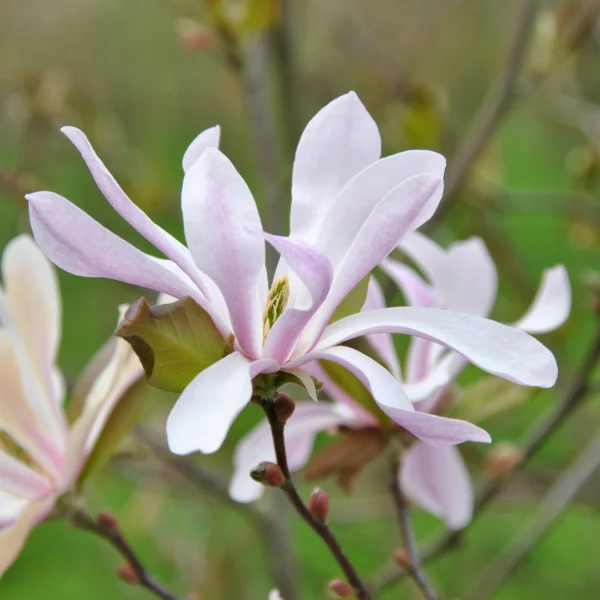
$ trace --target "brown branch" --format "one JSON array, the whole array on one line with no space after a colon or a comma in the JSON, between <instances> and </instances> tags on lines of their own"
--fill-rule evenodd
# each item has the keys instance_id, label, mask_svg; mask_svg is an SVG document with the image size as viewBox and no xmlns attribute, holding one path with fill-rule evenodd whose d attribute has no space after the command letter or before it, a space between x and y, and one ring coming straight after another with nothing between
<instances>
[{"instance_id":1,"label":"brown branch","mask_svg":"<svg viewBox=\"0 0 600 600\"><path fill-rule=\"evenodd\" d=\"M409 505L407 500L400 486L398 474L399 466L398 460L394 459L391 463L389 487L397 514L406 550L408 554L409 563L406 567L407 572L421 591L424 597L428 600L439 600L437 593L432 585L429 581L422 567L417 546L414 535Z\"/></svg>"},{"instance_id":2,"label":"brown branch","mask_svg":"<svg viewBox=\"0 0 600 600\"><path fill-rule=\"evenodd\" d=\"M270 424L273 440L277 463L284 475L285 481L280 487L286 496L289 502L296 511L324 542L328 547L347 579L349 584L353 587L358 600L371 600L371 597L359 575L327 524L314 518L310 511L301 498L292 480L288 464L284 433L285 423L279 420L274 409L272 398L262 396L260 402Z\"/></svg>"},{"instance_id":3,"label":"brown branch","mask_svg":"<svg viewBox=\"0 0 600 600\"><path fill-rule=\"evenodd\" d=\"M471 593L466 597L470 600L476 600L490 598L500 589L510 575L514 573L555 523L581 488L600 466L600 435L597 435L594 439L575 461L554 484L548 493L538 505L535 514L527 524L520 530L508 549L499 560L490 566L481 577Z\"/></svg>"},{"instance_id":4,"label":"brown branch","mask_svg":"<svg viewBox=\"0 0 600 600\"><path fill-rule=\"evenodd\" d=\"M560 403L545 417L536 425L522 446L523 458L518 468L524 468L548 439L580 404L589 393L591 385L590 380L596 365L600 357L600 328L596 325L597 329L593 340L577 375ZM451 549L457 546L461 540L464 530L460 531L448 531L437 539L422 552L422 561L426 564L438 558ZM508 476L502 479L488 480L479 488L474 505L473 522L482 513L484 508L494 499L510 480ZM392 563L373 576L370 588L378 593L408 575L405 570L399 568L395 563Z\"/></svg>"},{"instance_id":5,"label":"brown branch","mask_svg":"<svg viewBox=\"0 0 600 600\"><path fill-rule=\"evenodd\" d=\"M130 566L135 574L136 582L162 600L178 600L176 596L165 588L149 574L133 549L117 527L108 525L100 519L95 519L80 506L71 506L69 509L69 515L71 523L77 528L93 533L107 541L117 550Z\"/></svg>"}]
</instances>

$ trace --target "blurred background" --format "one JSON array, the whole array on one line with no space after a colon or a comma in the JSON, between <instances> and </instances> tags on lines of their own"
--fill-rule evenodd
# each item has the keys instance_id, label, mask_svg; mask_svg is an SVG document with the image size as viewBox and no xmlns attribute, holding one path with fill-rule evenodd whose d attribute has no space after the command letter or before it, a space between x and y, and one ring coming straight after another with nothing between
<instances>
[{"instance_id":1,"label":"blurred background","mask_svg":"<svg viewBox=\"0 0 600 600\"><path fill-rule=\"evenodd\" d=\"M481 421L500 445L461 447L476 482L493 475L499 448L517 449L534 425L563 398L598 330L600 267L600 3L596 1L461 0L5 0L0 3L0 247L29 227L24 192L45 188L63 194L121 236L148 250L101 196L78 154L58 129L67 123L82 128L126 192L156 221L182 240L179 200L182 153L198 132L219 122L222 128L222 147L254 190L267 229L286 233L290 174L296 141L308 119L335 96L355 89L380 126L386 154L419 147L439 150L449 157L448 193L443 211L427 231L442 243L481 234L500 270L501 296L492 317L509 322L522 314L532 298L543 269L560 262L567 266L575 294L572 316L564 327L542 339L557 355L562 375L556 390L530 393ZM291 542L301 600L325 598L324 584L339 571L319 539L270 492L260 509L274 517L284 548L269 551L249 514L221 500L214 489L190 484L155 458L136 438L127 441L118 457L92 483L86 495L91 509L112 509L153 573L177 590L200 590L206 599L260 599L273 587L272 570ZM549 487L600 430L600 404L593 390L522 471L516 473L456 545L428 569L446 598L464 597L481 571L510 551L516 535L534 518ZM575 498L534 550L491 597L498 600L587 600L600 597L600 472L575 492ZM149 594L120 582L114 573L120 559L103 542L56 521L39 527L19 559L0 582L1 600L36 598L105 600L147 598ZM385 467L375 463L361 474L350 495L337 490L334 480L322 482L333 497L331 523L361 573L375 573L401 544L385 486ZM60 365L71 382L115 328L117 304L134 301L143 292L112 281L82 279L60 272L65 314ZM233 445L261 417L251 404L232 428L225 449L215 456L197 458L199 465L227 479ZM143 426L161 441L164 419L175 397L149 390ZM426 542L444 529L439 521L415 509L417 538ZM404 582L388 587L379 598L420 598L412 584ZM466 386L480 374L467 371Z\"/></svg>"}]
</instances>

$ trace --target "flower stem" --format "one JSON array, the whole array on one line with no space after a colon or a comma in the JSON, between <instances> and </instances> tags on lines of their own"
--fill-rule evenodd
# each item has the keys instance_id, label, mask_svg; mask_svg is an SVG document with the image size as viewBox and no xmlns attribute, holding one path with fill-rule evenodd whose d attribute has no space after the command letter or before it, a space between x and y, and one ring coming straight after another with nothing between
<instances>
[{"instance_id":1,"label":"flower stem","mask_svg":"<svg viewBox=\"0 0 600 600\"><path fill-rule=\"evenodd\" d=\"M315 520L310 511L301 498L292 480L288 464L284 432L285 424L277 419L273 406L273 400L269 397L261 397L261 405L267 417L271 430L277 462L285 477L285 481L281 488L293 508L326 544L343 572L349 583L354 589L358 600L371 600L371 596L362 580L338 541L326 523Z\"/></svg>"}]
</instances>

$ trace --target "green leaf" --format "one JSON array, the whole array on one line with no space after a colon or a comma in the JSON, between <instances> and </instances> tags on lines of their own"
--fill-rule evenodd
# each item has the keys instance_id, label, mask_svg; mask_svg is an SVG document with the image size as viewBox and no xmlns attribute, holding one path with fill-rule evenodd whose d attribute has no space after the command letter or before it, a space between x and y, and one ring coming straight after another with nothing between
<instances>
[{"instance_id":1,"label":"green leaf","mask_svg":"<svg viewBox=\"0 0 600 600\"><path fill-rule=\"evenodd\" d=\"M174 392L182 392L196 375L222 358L226 352L227 343L216 327L208 314L191 298L187 297L174 303L156 306L150 306L143 297L129 308L115 334L128 341L140 359L145 371L147 381L155 387Z\"/></svg>"},{"instance_id":2,"label":"green leaf","mask_svg":"<svg viewBox=\"0 0 600 600\"><path fill-rule=\"evenodd\" d=\"M329 324L356 313L360 312L366 300L370 275L370 273L360 281L344 299L337 308L331 318Z\"/></svg>"}]
</instances>

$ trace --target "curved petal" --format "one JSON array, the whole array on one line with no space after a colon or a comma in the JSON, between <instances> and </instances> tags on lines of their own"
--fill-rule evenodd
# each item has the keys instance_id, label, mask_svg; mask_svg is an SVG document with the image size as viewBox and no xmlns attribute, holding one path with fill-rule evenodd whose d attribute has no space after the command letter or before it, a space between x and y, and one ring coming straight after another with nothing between
<instances>
[{"instance_id":1,"label":"curved petal","mask_svg":"<svg viewBox=\"0 0 600 600\"><path fill-rule=\"evenodd\" d=\"M2 492L0 492L0 536L2 531L12 526L17 522L20 515L29 502L25 499Z\"/></svg>"},{"instance_id":2,"label":"curved petal","mask_svg":"<svg viewBox=\"0 0 600 600\"><path fill-rule=\"evenodd\" d=\"M228 308L237 342L248 356L258 359L262 346L262 310L258 298L258 282L265 264L265 246L262 227L256 204L248 187L231 162L216 149L209 148L185 175L182 193L182 205L186 238L193 257L198 267L216 283L222 293Z\"/></svg>"},{"instance_id":3,"label":"curved petal","mask_svg":"<svg viewBox=\"0 0 600 600\"><path fill-rule=\"evenodd\" d=\"M359 231L371 212L386 195L406 180L416 175L429 173L441 179L444 174L446 162L443 156L434 152L423 150L414 150L400 153L381 159L373 163L353 177L336 197L321 226L317 245L329 258L335 267L340 262L352 244ZM423 224L417 221L415 227Z\"/></svg>"},{"instance_id":4,"label":"curved petal","mask_svg":"<svg viewBox=\"0 0 600 600\"><path fill-rule=\"evenodd\" d=\"M434 293L430 286L411 268L393 259L387 259L381 262L380 267L392 280L400 290L407 304L414 306L435 307L435 302Z\"/></svg>"},{"instance_id":5,"label":"curved petal","mask_svg":"<svg viewBox=\"0 0 600 600\"><path fill-rule=\"evenodd\" d=\"M571 308L571 288L567 272L564 266L558 265L544 271L542 280L532 304L523 317L513 325L531 334L539 334L552 331L562 325L568 318Z\"/></svg>"},{"instance_id":6,"label":"curved petal","mask_svg":"<svg viewBox=\"0 0 600 600\"><path fill-rule=\"evenodd\" d=\"M204 370L188 385L175 404L167 420L167 438L170 450L175 454L182 455L198 451L208 454L217 451L223 443L231 424L250 399L252 392L252 385L249 371L250 361L238 352L234 352Z\"/></svg>"},{"instance_id":7,"label":"curved petal","mask_svg":"<svg viewBox=\"0 0 600 600\"><path fill-rule=\"evenodd\" d=\"M337 194L355 175L380 158L381 140L377 126L354 91L334 100L318 112L307 125L299 141L294 162L292 178L292 203L290 221L290 230L293 237L312 242L316 240L321 222Z\"/></svg>"},{"instance_id":8,"label":"curved petal","mask_svg":"<svg viewBox=\"0 0 600 600\"><path fill-rule=\"evenodd\" d=\"M557 379L557 365L553 354L537 340L518 329L486 319L439 309L415 307L399 307L359 313L340 320L327 327L315 350L322 350L361 335L384 332L401 333L422 337L450 348L484 370L520 384L541 387L551 387Z\"/></svg>"},{"instance_id":9,"label":"curved petal","mask_svg":"<svg viewBox=\"0 0 600 600\"><path fill-rule=\"evenodd\" d=\"M286 422L286 445L288 456L288 466L292 472L304 467L310 456L316 434L352 420L352 415L345 407L326 403L298 402L292 417ZM262 494L265 486L254 481L249 475L250 471L262 461L275 461L275 454L268 421L263 420L241 440L236 448L233 459L234 465L234 472L229 489L230 497L239 502L251 502L258 499Z\"/></svg>"},{"instance_id":10,"label":"curved petal","mask_svg":"<svg viewBox=\"0 0 600 600\"><path fill-rule=\"evenodd\" d=\"M167 257L172 260L189 275L206 297L207 293L201 280L197 275L197 270L187 249L184 245L150 219L138 206L134 204L121 188L97 155L84 133L76 128L67 126L60 129L78 149L98 187L111 205L131 226L163 253Z\"/></svg>"},{"instance_id":11,"label":"curved petal","mask_svg":"<svg viewBox=\"0 0 600 600\"><path fill-rule=\"evenodd\" d=\"M6 493L24 498L39 498L44 496L51 492L52 488L50 481L28 466L5 452L0 450L0 492Z\"/></svg>"},{"instance_id":12,"label":"curved petal","mask_svg":"<svg viewBox=\"0 0 600 600\"><path fill-rule=\"evenodd\" d=\"M216 125L201 132L189 145L185 152L182 160L182 164L184 172L188 171L202 155L207 148L219 148L220 138L221 133L220 126Z\"/></svg>"},{"instance_id":13,"label":"curved petal","mask_svg":"<svg viewBox=\"0 0 600 600\"><path fill-rule=\"evenodd\" d=\"M421 443L416 443L403 454L400 476L401 486L409 498L429 512L443 519L451 529L457 530L463 528L471 521L473 508L473 491L470 477L459 451L454 447L435 447Z\"/></svg>"},{"instance_id":14,"label":"curved petal","mask_svg":"<svg viewBox=\"0 0 600 600\"><path fill-rule=\"evenodd\" d=\"M306 307L288 307L274 324L267 337L262 356L274 358L282 365L288 359L305 327L308 322L322 304L330 289L333 275L331 265L327 257L310 244L289 238L265 234L266 238L278 251L303 284L311 297L311 304Z\"/></svg>"},{"instance_id":15,"label":"curved petal","mask_svg":"<svg viewBox=\"0 0 600 600\"><path fill-rule=\"evenodd\" d=\"M435 394L452 383L468 362L463 357L454 353L448 353L440 360L435 365L426 367L422 375L416 380L407 379L407 383L403 385L410 400L414 403L429 399ZM413 338L412 344L418 341L424 342L430 346L434 345L423 338ZM424 410L420 405L419 409ZM427 360L426 355L423 359Z\"/></svg>"}]
</instances>

